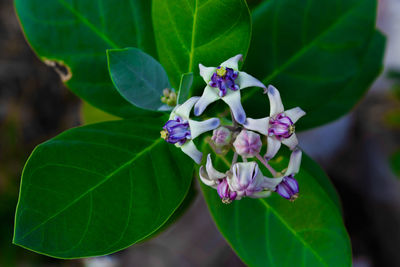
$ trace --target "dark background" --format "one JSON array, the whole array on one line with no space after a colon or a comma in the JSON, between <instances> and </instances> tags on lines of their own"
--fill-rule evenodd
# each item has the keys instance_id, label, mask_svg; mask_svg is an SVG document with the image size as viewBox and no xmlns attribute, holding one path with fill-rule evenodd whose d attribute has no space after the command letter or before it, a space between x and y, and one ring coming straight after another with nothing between
<instances>
[{"instance_id":1,"label":"dark background","mask_svg":"<svg viewBox=\"0 0 400 267\"><path fill-rule=\"evenodd\" d=\"M81 123L81 101L64 87L55 71L37 59L24 38L15 15L11 0L0 0L0 266L183 266L244 266L218 232L210 217L202 197L197 195L192 205L186 214L159 236L145 243L135 245L112 256L86 260L58 260L36 254L11 244L15 211L18 195L18 190L23 164L35 146L65 130ZM400 266L400 182L389 163L391 155L400 149L400 79L391 77L387 74L400 68L400 0L380 0L378 26L387 34L388 40L384 72L367 95L350 114L332 124L299 134L300 143L304 150L321 163L334 183L342 199L345 222L352 241L355 267L381 266Z\"/></svg>"}]
</instances>

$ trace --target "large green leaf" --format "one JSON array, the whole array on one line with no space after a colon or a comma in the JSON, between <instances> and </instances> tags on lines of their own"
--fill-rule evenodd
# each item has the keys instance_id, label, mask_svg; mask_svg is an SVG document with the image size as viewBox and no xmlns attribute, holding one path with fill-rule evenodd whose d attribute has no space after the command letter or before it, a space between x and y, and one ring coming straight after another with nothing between
<instances>
[{"instance_id":1,"label":"large green leaf","mask_svg":"<svg viewBox=\"0 0 400 267\"><path fill-rule=\"evenodd\" d=\"M300 196L296 201L291 202L274 193L271 197L263 199L253 199L247 198L234 202L229 205L223 204L216 191L210 187L202 186L203 192L210 211L220 231L241 259L249 266L314 266L351 266L351 248L349 239L342 221L337 195L329 180L316 164L309 157L304 157L300 171L296 176L300 189ZM279 162L280 169L287 164L287 158Z\"/></svg>"},{"instance_id":2,"label":"large green leaf","mask_svg":"<svg viewBox=\"0 0 400 267\"><path fill-rule=\"evenodd\" d=\"M55 257L72 258L109 254L149 237L163 225L180 205L188 192L191 182L193 166L192 161L176 147L167 143L159 137L159 130L164 121L157 119L138 119L94 124L70 130L38 146L31 155L23 171L19 202L17 207L14 243L34 251Z\"/></svg>"},{"instance_id":3,"label":"large green leaf","mask_svg":"<svg viewBox=\"0 0 400 267\"><path fill-rule=\"evenodd\" d=\"M253 26L252 40L244 70L268 84L272 84L280 90L284 104L288 107L301 106L308 114L302 119L301 128L312 127L335 119L347 112L367 89L369 85L379 72L381 67L384 39L380 36L374 37L376 9L376 0L349 0L345 1L329 0L320 1L314 0L270 0L262 3L252 12ZM265 98L261 97L263 91L255 88L242 93L245 107L249 115L254 117L261 116L259 107L265 105ZM336 102L343 101L342 107L330 110L332 106L331 101ZM329 104L329 109L323 109ZM328 112L329 116L324 117Z\"/></svg>"},{"instance_id":4,"label":"large green leaf","mask_svg":"<svg viewBox=\"0 0 400 267\"><path fill-rule=\"evenodd\" d=\"M93 1L89 0L15 0L15 7L27 40L40 58L49 65L54 66L63 73L62 77L70 89L78 95L93 105L106 111L122 117L131 117L136 114L143 114L147 112L133 106L121 97L115 90L108 73L106 55L106 49L130 47L138 47L156 58L156 50L150 13L151 1L147 0L120 0L116 1L106 0Z\"/></svg>"},{"instance_id":5,"label":"large green leaf","mask_svg":"<svg viewBox=\"0 0 400 267\"><path fill-rule=\"evenodd\" d=\"M161 102L161 97L164 89L171 88L166 72L159 62L147 54L136 48L126 48L122 49L115 49L107 50L107 56L110 75L117 90L126 100L138 107L149 110L155 111L170 110L172 108Z\"/></svg>"},{"instance_id":6,"label":"large green leaf","mask_svg":"<svg viewBox=\"0 0 400 267\"><path fill-rule=\"evenodd\" d=\"M246 55L248 50L251 32L250 14L245 0L176 0L172 1L158 0L153 0L153 7L152 14L156 40L160 61L166 69L172 84L175 88L178 88L181 74L191 72L197 75L199 74L198 63L214 66L239 53ZM197 83L195 79L195 87L203 82L197 77Z\"/></svg>"}]
</instances>

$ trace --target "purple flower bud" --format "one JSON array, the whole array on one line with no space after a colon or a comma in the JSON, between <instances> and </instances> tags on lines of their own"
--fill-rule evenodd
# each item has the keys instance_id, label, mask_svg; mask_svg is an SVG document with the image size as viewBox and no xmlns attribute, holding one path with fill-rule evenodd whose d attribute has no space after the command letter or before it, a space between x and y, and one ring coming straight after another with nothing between
<instances>
[{"instance_id":1,"label":"purple flower bud","mask_svg":"<svg viewBox=\"0 0 400 267\"><path fill-rule=\"evenodd\" d=\"M238 154L244 157L252 157L256 155L260 152L262 145L261 139L259 134L250 131L244 130L242 130L238 136L236 138L233 144L235 149Z\"/></svg>"},{"instance_id":2,"label":"purple flower bud","mask_svg":"<svg viewBox=\"0 0 400 267\"><path fill-rule=\"evenodd\" d=\"M183 120L180 116L176 116L174 120L168 120L166 124L164 126L162 131L161 132L161 137L167 141L169 143L174 144L178 143L179 145L183 145L187 140L191 138L191 134L188 121Z\"/></svg>"},{"instance_id":3,"label":"purple flower bud","mask_svg":"<svg viewBox=\"0 0 400 267\"><path fill-rule=\"evenodd\" d=\"M226 95L227 93L227 89L231 89L231 90L235 91L239 90L239 85L235 84L235 80L238 76L238 71L236 71L231 68L226 68L222 66L219 66L214 74L212 75L211 80L209 83L210 86L216 88L218 87L220 91L218 96L222 97Z\"/></svg>"},{"instance_id":4,"label":"purple flower bud","mask_svg":"<svg viewBox=\"0 0 400 267\"><path fill-rule=\"evenodd\" d=\"M283 179L280 184L277 185L275 190L278 194L287 199L291 201L293 201L298 198L299 190L299 188L298 183L294 177L293 173L292 175L286 176Z\"/></svg>"},{"instance_id":5,"label":"purple flower bud","mask_svg":"<svg viewBox=\"0 0 400 267\"><path fill-rule=\"evenodd\" d=\"M270 136L274 136L279 140L283 139L284 138L288 138L294 133L295 129L295 128L294 124L290 118L283 113L280 113L274 117L271 117L269 121L269 127L268 132Z\"/></svg>"},{"instance_id":6,"label":"purple flower bud","mask_svg":"<svg viewBox=\"0 0 400 267\"><path fill-rule=\"evenodd\" d=\"M227 145L228 145L231 140L232 134L230 130L225 127L219 127L213 131L213 134L212 139L217 146L221 147Z\"/></svg>"},{"instance_id":7,"label":"purple flower bud","mask_svg":"<svg viewBox=\"0 0 400 267\"><path fill-rule=\"evenodd\" d=\"M236 198L237 194L236 192L230 190L228 183L226 178L218 180L220 181L217 187L217 191L224 204L228 204L232 202Z\"/></svg>"}]
</instances>

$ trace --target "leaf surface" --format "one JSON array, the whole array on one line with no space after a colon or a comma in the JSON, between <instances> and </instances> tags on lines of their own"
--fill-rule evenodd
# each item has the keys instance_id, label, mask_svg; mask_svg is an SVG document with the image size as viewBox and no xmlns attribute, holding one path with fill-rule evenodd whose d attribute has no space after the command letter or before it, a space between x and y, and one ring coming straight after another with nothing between
<instances>
[{"instance_id":1,"label":"leaf surface","mask_svg":"<svg viewBox=\"0 0 400 267\"><path fill-rule=\"evenodd\" d=\"M15 226L14 243L39 253L61 258L76 258L109 254L122 249L151 236L164 224L181 204L190 187L193 167L192 161L183 152L159 138L159 130L165 121L159 119L142 118L94 124L69 130L38 146L33 152L25 166L23 173Z\"/></svg>"}]
</instances>

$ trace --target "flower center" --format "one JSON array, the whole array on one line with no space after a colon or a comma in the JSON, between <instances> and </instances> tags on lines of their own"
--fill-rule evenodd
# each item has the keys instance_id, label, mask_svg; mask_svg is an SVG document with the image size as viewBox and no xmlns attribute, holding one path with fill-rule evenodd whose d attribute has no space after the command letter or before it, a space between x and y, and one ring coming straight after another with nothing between
<instances>
[{"instance_id":1,"label":"flower center","mask_svg":"<svg viewBox=\"0 0 400 267\"><path fill-rule=\"evenodd\" d=\"M167 121L167 122L164 126L162 131L160 132L161 136L161 138L165 140L169 143L183 145L187 140L191 138L191 134L189 126L189 123L185 120L178 116L176 116L175 119Z\"/></svg>"},{"instance_id":2,"label":"flower center","mask_svg":"<svg viewBox=\"0 0 400 267\"><path fill-rule=\"evenodd\" d=\"M283 113L279 113L275 118L270 118L268 132L270 136L274 135L278 140L280 140L284 138L289 138L295 131L295 126L290 118Z\"/></svg>"},{"instance_id":3,"label":"flower center","mask_svg":"<svg viewBox=\"0 0 400 267\"><path fill-rule=\"evenodd\" d=\"M209 83L210 86L219 89L219 96L222 97L226 95L228 89L230 89L234 91L239 90L239 86L235 83L235 81L238 76L238 71L234 71L234 70L230 68L226 68L222 66L219 66L214 74L212 75L211 80Z\"/></svg>"}]
</instances>

